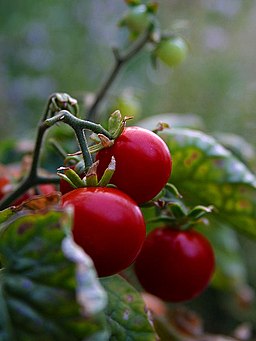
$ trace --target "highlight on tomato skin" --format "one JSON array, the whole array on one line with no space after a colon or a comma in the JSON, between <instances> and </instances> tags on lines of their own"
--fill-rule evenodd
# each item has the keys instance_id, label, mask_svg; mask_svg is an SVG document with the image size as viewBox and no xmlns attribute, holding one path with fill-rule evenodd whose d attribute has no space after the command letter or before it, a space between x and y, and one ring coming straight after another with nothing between
<instances>
[{"instance_id":1,"label":"highlight on tomato skin","mask_svg":"<svg viewBox=\"0 0 256 341\"><path fill-rule=\"evenodd\" d=\"M168 181L171 174L172 166L172 161L170 152L164 141L157 135L151 131L143 128L133 126L125 128L121 135L115 141L113 146L101 150L96 154L96 158L99 162L97 170L99 179L110 162L112 156L114 156L116 161L116 169L111 179L111 183L117 186L117 188L128 194L132 198L139 204L144 203L154 198L163 188Z\"/></svg>"},{"instance_id":2,"label":"highlight on tomato skin","mask_svg":"<svg viewBox=\"0 0 256 341\"><path fill-rule=\"evenodd\" d=\"M62 197L62 203L63 207L71 205L74 210L74 220L72 230L75 242L92 258L99 277L109 276L120 272L132 264L140 252L146 236L146 229L144 219L140 209L134 201L126 194L114 188L104 187L87 187L76 189L66 194Z\"/></svg>"},{"instance_id":3,"label":"highlight on tomato skin","mask_svg":"<svg viewBox=\"0 0 256 341\"><path fill-rule=\"evenodd\" d=\"M181 231L170 227L160 227L150 232L146 238L144 245L134 265L135 272L139 281L144 289L148 292L166 301L173 302L181 302L191 300L203 292L209 284L215 268L215 259L213 250L209 241L201 234L194 230Z\"/></svg>"}]
</instances>

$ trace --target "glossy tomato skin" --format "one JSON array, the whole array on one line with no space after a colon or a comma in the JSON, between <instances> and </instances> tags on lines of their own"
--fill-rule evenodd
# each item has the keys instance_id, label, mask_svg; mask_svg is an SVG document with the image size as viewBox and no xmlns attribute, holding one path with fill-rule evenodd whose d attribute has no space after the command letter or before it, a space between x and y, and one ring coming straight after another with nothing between
<instances>
[{"instance_id":1,"label":"glossy tomato skin","mask_svg":"<svg viewBox=\"0 0 256 341\"><path fill-rule=\"evenodd\" d=\"M73 234L75 242L82 247L87 254L91 257L94 262L97 272L100 277L112 275L117 273L129 266L136 258L142 246L145 239L146 232L144 220L141 211L135 202L128 196L124 193L114 188L100 188L88 187L76 189L68 193L63 196L63 206L72 205L74 208L74 215Z\"/></svg>"},{"instance_id":2,"label":"glossy tomato skin","mask_svg":"<svg viewBox=\"0 0 256 341\"><path fill-rule=\"evenodd\" d=\"M135 271L140 282L144 289L150 293L166 301L175 302L180 302L189 300L199 295L207 286L212 276L215 265L214 253L210 243L203 235L194 230L182 231L166 227L164 228L157 228L149 233L140 254L137 258L135 264Z\"/></svg>"},{"instance_id":3,"label":"glossy tomato skin","mask_svg":"<svg viewBox=\"0 0 256 341\"><path fill-rule=\"evenodd\" d=\"M139 204L146 202L154 198L160 192L167 182L170 176L172 167L172 162L170 152L164 141L152 131L138 127L127 127L116 140L113 146L100 150L96 156L96 160L100 160L97 171L100 178L107 167L113 155L116 160L116 169L111 179L111 183L116 185L119 189L126 193L131 197Z\"/></svg>"}]
</instances>

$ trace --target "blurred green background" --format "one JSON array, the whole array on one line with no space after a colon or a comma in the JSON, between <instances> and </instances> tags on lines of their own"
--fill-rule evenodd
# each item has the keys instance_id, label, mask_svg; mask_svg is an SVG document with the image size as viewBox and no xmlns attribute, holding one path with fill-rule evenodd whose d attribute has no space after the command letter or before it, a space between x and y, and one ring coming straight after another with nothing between
<instances>
[{"instance_id":1,"label":"blurred green background","mask_svg":"<svg viewBox=\"0 0 256 341\"><path fill-rule=\"evenodd\" d=\"M102 119L121 105L120 99L125 93L131 105L135 106L138 116L134 119L140 119L162 113L192 113L197 115L204 121L204 131L210 133L227 133L238 134L254 146L256 142L256 46L255 42L256 24L256 2L252 0L160 0L158 16L162 30L177 32L184 36L189 43L190 51L188 58L173 70L159 63L157 70L152 67L150 56L150 45L128 63L121 71L100 108ZM123 0L52 0L36 1L32 0L14 1L0 0L0 140L34 137L35 129L50 94L54 92L66 92L78 99L83 113L86 95L97 91L112 68L114 61L112 47L126 47L129 43L128 32L123 28L118 28L117 24L127 7ZM237 316L225 293L221 299L223 306L215 306L217 294L214 290L211 296L207 296L208 303L205 314L211 309L209 329L223 332L233 328L234 320L228 325L230 315L235 315L235 322L244 320L244 315ZM242 239L244 247L244 256L251 269L251 282L255 283L254 260L250 255L256 244ZM221 316L221 321L216 321L216 316ZM205 295L201 301L205 304Z\"/></svg>"},{"instance_id":2,"label":"blurred green background","mask_svg":"<svg viewBox=\"0 0 256 341\"><path fill-rule=\"evenodd\" d=\"M251 0L181 0L173 1L161 0L159 4L158 16L163 30L181 33L190 43L190 55L184 63L172 70L160 64L156 71L150 63L150 47L134 58L122 71L110 91L108 99L112 101L128 86L140 106L142 117L167 112L196 113L204 119L206 132L220 131L240 134L254 145L256 141L256 122L255 118L256 96L256 60L255 56L256 2ZM36 125L49 95L56 91L69 93L83 102L84 93L96 91L112 67L113 61L112 46L123 47L128 41L128 35L125 29L118 28L117 23L127 8L123 0L95 0L91 1L79 0L12 1L2 0L0 4L1 19L0 24L0 118L2 123L0 127L1 139L12 136L26 136ZM104 113L112 106L106 101L101 108Z\"/></svg>"}]
</instances>

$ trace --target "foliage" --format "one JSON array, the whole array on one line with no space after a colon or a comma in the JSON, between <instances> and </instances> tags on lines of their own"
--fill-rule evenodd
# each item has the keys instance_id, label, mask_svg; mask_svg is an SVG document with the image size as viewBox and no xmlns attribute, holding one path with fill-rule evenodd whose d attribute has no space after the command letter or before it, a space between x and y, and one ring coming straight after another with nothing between
<instances>
[{"instance_id":1,"label":"foliage","mask_svg":"<svg viewBox=\"0 0 256 341\"><path fill-rule=\"evenodd\" d=\"M103 313L102 312L106 304L106 294L98 283L92 262L89 257L82 252L73 241L65 229L69 229L70 219L67 212L54 209L45 212L20 212L12 214L9 218L2 222L0 247L1 261L1 307L0 330L1 340L27 340L33 338L41 340L82 340L86 337L91 337L98 334L100 339L104 340L106 336Z\"/></svg>"}]
</instances>

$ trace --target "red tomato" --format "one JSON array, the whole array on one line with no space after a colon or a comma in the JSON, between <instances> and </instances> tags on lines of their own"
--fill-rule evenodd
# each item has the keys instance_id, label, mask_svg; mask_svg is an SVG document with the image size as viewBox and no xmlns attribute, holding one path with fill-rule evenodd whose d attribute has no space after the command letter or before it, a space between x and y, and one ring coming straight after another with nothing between
<instances>
[{"instance_id":1,"label":"red tomato","mask_svg":"<svg viewBox=\"0 0 256 341\"><path fill-rule=\"evenodd\" d=\"M61 177L60 182L59 189L62 194L63 195L75 189L75 188L71 186L73 185L70 185L67 181L62 178ZM83 174L79 174L80 178L82 179L85 175L85 173L81 173ZM71 166L70 168L74 170L75 168L75 166Z\"/></svg>"},{"instance_id":2,"label":"red tomato","mask_svg":"<svg viewBox=\"0 0 256 341\"><path fill-rule=\"evenodd\" d=\"M65 180L61 178L60 180L60 184L59 187L60 191L62 194L63 195L75 189L73 188L75 187L73 187Z\"/></svg>"},{"instance_id":3,"label":"red tomato","mask_svg":"<svg viewBox=\"0 0 256 341\"><path fill-rule=\"evenodd\" d=\"M170 302L177 302L190 300L198 295L205 289L209 282L213 273L215 263L214 254L210 243L204 236L194 230L182 231L166 227L164 228L158 228L149 233L146 239L143 247L135 263L135 271L140 282L144 289L150 293Z\"/></svg>"},{"instance_id":4,"label":"red tomato","mask_svg":"<svg viewBox=\"0 0 256 341\"><path fill-rule=\"evenodd\" d=\"M40 194L45 195L53 193L55 190L56 192L56 187L52 184L42 184L38 186L39 188Z\"/></svg>"},{"instance_id":5,"label":"red tomato","mask_svg":"<svg viewBox=\"0 0 256 341\"><path fill-rule=\"evenodd\" d=\"M154 133L148 130L138 127L129 127L124 129L123 133L117 138L113 146L100 150L96 156L96 160L99 160L98 173L99 179L110 162L112 155L116 160L116 169L111 179L111 183L116 185L119 189L125 192L139 204L146 202L154 198L160 192L167 182L171 174L172 162L169 150L164 141Z\"/></svg>"},{"instance_id":6,"label":"red tomato","mask_svg":"<svg viewBox=\"0 0 256 341\"><path fill-rule=\"evenodd\" d=\"M87 254L92 258L99 276L107 276L115 274L128 267L135 259L140 251L145 238L146 233L144 220L141 211L134 201L124 193L114 188L102 188L89 187L76 189L68 193L63 196L63 206L72 205L74 208L74 215L73 234L75 242L82 247Z\"/></svg>"},{"instance_id":7,"label":"red tomato","mask_svg":"<svg viewBox=\"0 0 256 341\"><path fill-rule=\"evenodd\" d=\"M1 176L0 179L0 200L5 196L6 192L5 188L10 182L10 181L7 177L3 176Z\"/></svg>"},{"instance_id":8,"label":"red tomato","mask_svg":"<svg viewBox=\"0 0 256 341\"><path fill-rule=\"evenodd\" d=\"M11 204L17 206L21 204L25 201L30 199L31 198L36 195L36 192L34 188L32 188L30 189L20 197ZM37 186L40 192L40 195L45 195L53 193L55 190L56 192L56 187L52 184L42 184Z\"/></svg>"}]
</instances>

